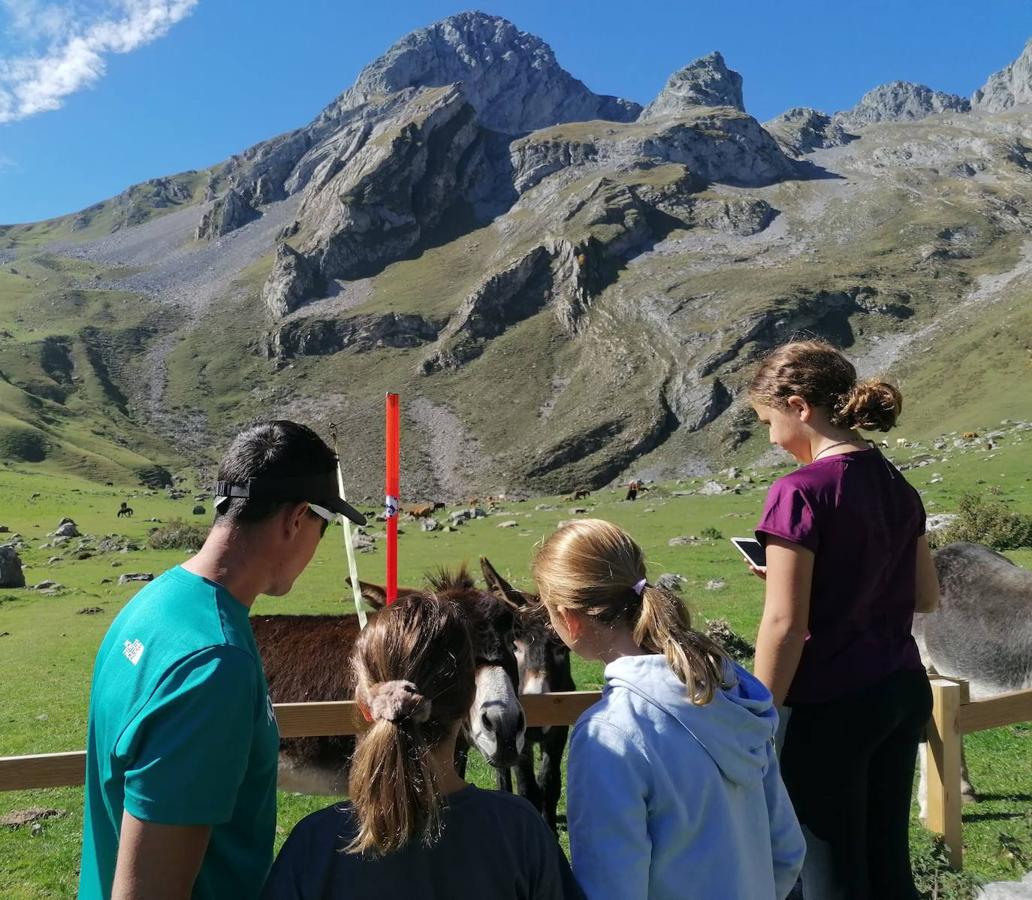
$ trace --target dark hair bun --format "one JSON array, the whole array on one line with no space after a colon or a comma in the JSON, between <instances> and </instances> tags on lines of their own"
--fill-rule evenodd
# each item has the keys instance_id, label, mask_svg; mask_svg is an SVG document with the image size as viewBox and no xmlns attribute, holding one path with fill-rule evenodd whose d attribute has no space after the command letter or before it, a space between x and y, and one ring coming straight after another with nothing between
<instances>
[{"instance_id":1,"label":"dark hair bun","mask_svg":"<svg viewBox=\"0 0 1032 900\"><path fill-rule=\"evenodd\" d=\"M902 408L902 397L897 387L882 381L871 380L855 384L835 409L835 418L839 424L849 428L872 431L887 431L894 427Z\"/></svg>"}]
</instances>

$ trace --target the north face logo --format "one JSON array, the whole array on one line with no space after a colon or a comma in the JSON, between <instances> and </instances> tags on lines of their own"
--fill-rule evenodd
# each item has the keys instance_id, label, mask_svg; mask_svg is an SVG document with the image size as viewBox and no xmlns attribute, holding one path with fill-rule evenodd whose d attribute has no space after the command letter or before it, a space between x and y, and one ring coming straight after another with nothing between
<instances>
[{"instance_id":1,"label":"the north face logo","mask_svg":"<svg viewBox=\"0 0 1032 900\"><path fill-rule=\"evenodd\" d=\"M134 665L137 665L145 649L144 645L137 639L130 642L127 639L124 643L123 655Z\"/></svg>"}]
</instances>

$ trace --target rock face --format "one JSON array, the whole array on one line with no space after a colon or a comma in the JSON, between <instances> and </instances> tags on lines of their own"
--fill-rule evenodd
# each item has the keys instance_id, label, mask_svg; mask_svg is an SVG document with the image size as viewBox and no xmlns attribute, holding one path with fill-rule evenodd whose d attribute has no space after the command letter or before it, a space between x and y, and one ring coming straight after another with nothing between
<instances>
[{"instance_id":1,"label":"rock face","mask_svg":"<svg viewBox=\"0 0 1032 900\"><path fill-rule=\"evenodd\" d=\"M639 121L645 121L666 116L678 116L695 106L730 107L744 112L741 75L727 67L720 52L714 52L691 63L672 75L659 95L642 111Z\"/></svg>"},{"instance_id":2,"label":"rock face","mask_svg":"<svg viewBox=\"0 0 1032 900\"><path fill-rule=\"evenodd\" d=\"M1018 106L1032 104L1032 40L1029 40L1020 56L1012 63L1000 71L990 76L985 85L973 93L972 103L975 107L991 112L999 112Z\"/></svg>"},{"instance_id":3,"label":"rock face","mask_svg":"<svg viewBox=\"0 0 1032 900\"><path fill-rule=\"evenodd\" d=\"M20 558L13 547L5 546L0 546L0 588L20 588L25 587L26 581L22 570Z\"/></svg>"},{"instance_id":4,"label":"rock face","mask_svg":"<svg viewBox=\"0 0 1032 900\"><path fill-rule=\"evenodd\" d=\"M354 86L339 99L338 106L348 108L375 101L379 97L414 87L438 87L462 82L466 96L486 128L508 134L517 134L563 122L597 119L632 121L640 111L640 105L619 98L596 95L559 66L550 47L539 38L522 31L504 18L467 11L411 33L392 46L383 56L362 70Z\"/></svg>"},{"instance_id":5,"label":"rock face","mask_svg":"<svg viewBox=\"0 0 1032 900\"><path fill-rule=\"evenodd\" d=\"M511 155L516 189L522 193L556 171L575 166L624 169L653 166L662 163L678 163L685 166L699 181L746 185L768 184L796 174L795 164L786 157L775 141L752 117L726 109L696 107L677 117L666 117L653 122L619 126L602 126L597 122L542 130L512 144Z\"/></svg>"},{"instance_id":6,"label":"rock face","mask_svg":"<svg viewBox=\"0 0 1032 900\"><path fill-rule=\"evenodd\" d=\"M354 278L371 275L415 246L427 230L436 227L450 210L475 190L479 181L491 179L474 110L466 101L460 87L421 90L387 128L364 145L347 166L309 192L298 215L315 234L303 247L305 254L319 259L320 269L325 277Z\"/></svg>"},{"instance_id":7,"label":"rock face","mask_svg":"<svg viewBox=\"0 0 1032 900\"><path fill-rule=\"evenodd\" d=\"M863 96L852 109L835 114L835 122L848 128L859 128L880 122L893 122L918 120L933 114L949 111L968 112L971 106L968 100L959 96L933 90L927 86L905 81L894 81L876 87Z\"/></svg>"},{"instance_id":8,"label":"rock face","mask_svg":"<svg viewBox=\"0 0 1032 900\"><path fill-rule=\"evenodd\" d=\"M258 217L259 213L236 188L228 190L225 195L215 200L210 209L205 212L195 234L198 239L213 239L236 229Z\"/></svg>"},{"instance_id":9,"label":"rock face","mask_svg":"<svg viewBox=\"0 0 1032 900\"><path fill-rule=\"evenodd\" d=\"M780 145L793 155L798 156L804 155L816 150L839 146L856 139L855 135L849 134L841 124L826 114L815 109L807 107L794 107L774 119L764 123L764 128L773 135Z\"/></svg>"},{"instance_id":10,"label":"rock face","mask_svg":"<svg viewBox=\"0 0 1032 900\"><path fill-rule=\"evenodd\" d=\"M269 355L281 359L288 359L300 356L322 356L345 351L364 352L383 347L402 348L418 346L437 339L439 326L419 315L389 313L384 315L362 315L341 319L308 318L291 320L283 324L270 340Z\"/></svg>"},{"instance_id":11,"label":"rock face","mask_svg":"<svg viewBox=\"0 0 1032 900\"><path fill-rule=\"evenodd\" d=\"M277 247L276 256L273 268L262 289L262 298L270 313L276 317L282 317L292 312L304 303L306 299L315 296L321 291L324 282L316 266L287 244L283 243Z\"/></svg>"}]
</instances>

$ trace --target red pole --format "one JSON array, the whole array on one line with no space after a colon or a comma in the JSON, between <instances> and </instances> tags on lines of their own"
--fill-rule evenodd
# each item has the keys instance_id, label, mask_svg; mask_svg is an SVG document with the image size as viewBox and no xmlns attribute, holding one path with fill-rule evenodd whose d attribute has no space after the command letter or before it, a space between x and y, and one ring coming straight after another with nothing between
<instances>
[{"instance_id":1,"label":"red pole","mask_svg":"<svg viewBox=\"0 0 1032 900\"><path fill-rule=\"evenodd\" d=\"M399 395L395 393L386 393L386 501L385 510L387 517L386 579L387 605L393 604L397 597L397 556L400 479L400 412Z\"/></svg>"}]
</instances>

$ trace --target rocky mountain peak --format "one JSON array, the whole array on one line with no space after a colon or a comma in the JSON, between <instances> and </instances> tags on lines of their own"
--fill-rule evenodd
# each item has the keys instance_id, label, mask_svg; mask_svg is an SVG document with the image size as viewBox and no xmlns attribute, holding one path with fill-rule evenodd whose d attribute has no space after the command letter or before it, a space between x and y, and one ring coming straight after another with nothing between
<instances>
[{"instance_id":1,"label":"rocky mountain peak","mask_svg":"<svg viewBox=\"0 0 1032 900\"><path fill-rule=\"evenodd\" d=\"M776 139L781 146L795 156L801 156L816 150L840 146L852 140L857 136L848 134L844 128L825 113L810 107L793 107L764 124L764 128Z\"/></svg>"},{"instance_id":2,"label":"rocky mountain peak","mask_svg":"<svg viewBox=\"0 0 1032 900\"><path fill-rule=\"evenodd\" d=\"M609 96L596 95L559 65L551 48L539 38L521 30L504 18L474 11L455 15L404 36L360 73L355 83L327 112L348 110L412 87L438 87L461 82L466 96L484 126L510 135L566 122L599 119L631 122L642 108L636 103Z\"/></svg>"},{"instance_id":3,"label":"rocky mountain peak","mask_svg":"<svg viewBox=\"0 0 1032 900\"><path fill-rule=\"evenodd\" d=\"M933 90L928 86L906 81L892 81L877 87L865 94L853 108L836 114L834 120L847 127L860 127L881 122L914 121L933 114L949 111L968 112L971 106L968 100L957 95Z\"/></svg>"},{"instance_id":4,"label":"rocky mountain peak","mask_svg":"<svg viewBox=\"0 0 1032 900\"><path fill-rule=\"evenodd\" d=\"M652 103L648 105L639 117L641 121L667 116L676 116L687 108L696 106L731 107L744 111L741 75L728 68L722 55L717 51L694 61L671 75L663 89Z\"/></svg>"},{"instance_id":5,"label":"rocky mountain peak","mask_svg":"<svg viewBox=\"0 0 1032 900\"><path fill-rule=\"evenodd\" d=\"M991 112L998 112L1017 106L1032 104L1032 39L1030 39L1019 57L1011 64L990 76L985 85L973 93L972 102L976 107Z\"/></svg>"}]
</instances>

